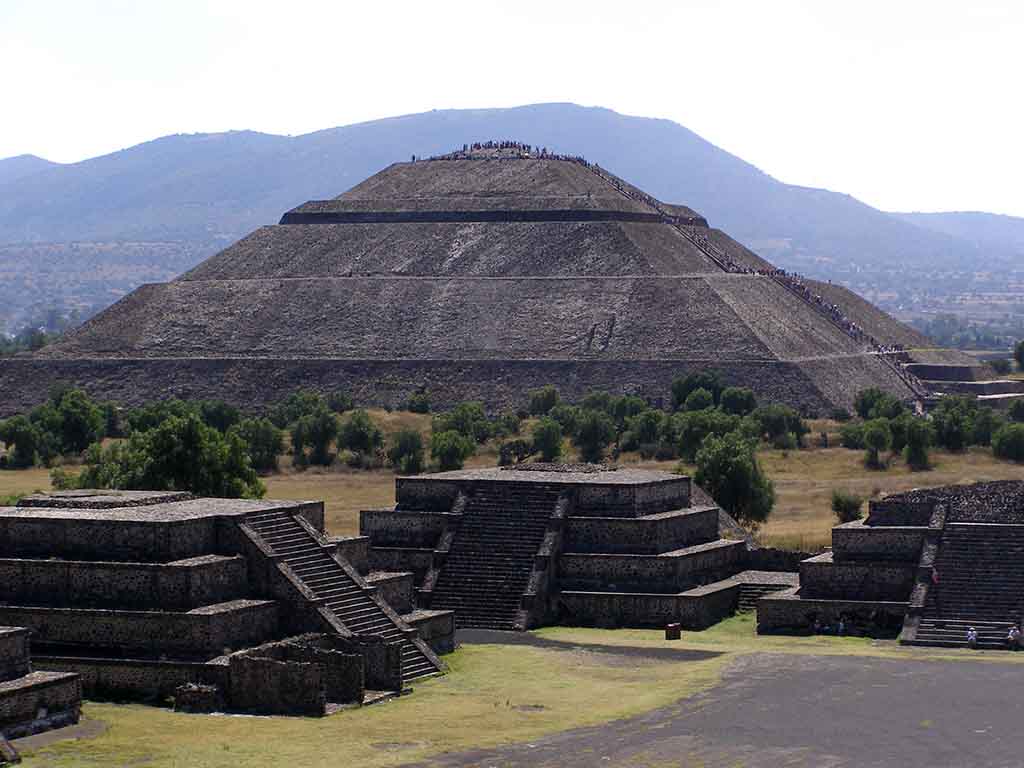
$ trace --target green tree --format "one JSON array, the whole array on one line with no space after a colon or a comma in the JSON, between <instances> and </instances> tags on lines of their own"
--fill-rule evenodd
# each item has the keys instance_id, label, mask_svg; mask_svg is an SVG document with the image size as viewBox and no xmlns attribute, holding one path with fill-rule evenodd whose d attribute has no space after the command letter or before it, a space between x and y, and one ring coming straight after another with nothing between
<instances>
[{"instance_id":1,"label":"green tree","mask_svg":"<svg viewBox=\"0 0 1024 768\"><path fill-rule=\"evenodd\" d=\"M438 462L440 471L458 470L462 468L466 459L473 455L475 448L475 442L458 431L452 430L434 433L431 438L431 457Z\"/></svg>"},{"instance_id":2,"label":"green tree","mask_svg":"<svg viewBox=\"0 0 1024 768\"><path fill-rule=\"evenodd\" d=\"M610 414L611 409L612 397L607 391L592 391L587 393L579 404L582 410L588 410L601 411Z\"/></svg>"},{"instance_id":3,"label":"green tree","mask_svg":"<svg viewBox=\"0 0 1024 768\"><path fill-rule=\"evenodd\" d=\"M749 388L737 387L727 387L722 392L720 398L720 406L724 412L740 416L744 416L754 411L757 407L757 402L753 391Z\"/></svg>"},{"instance_id":4,"label":"green tree","mask_svg":"<svg viewBox=\"0 0 1024 768\"><path fill-rule=\"evenodd\" d=\"M1017 364L1019 370L1024 371L1024 338L1015 344L1013 357Z\"/></svg>"},{"instance_id":5,"label":"green tree","mask_svg":"<svg viewBox=\"0 0 1024 768\"><path fill-rule=\"evenodd\" d=\"M740 424L739 417L724 413L717 409L708 408L703 410L675 413L671 418L679 456L688 463L692 461L708 436L722 436L736 430Z\"/></svg>"},{"instance_id":6,"label":"green tree","mask_svg":"<svg viewBox=\"0 0 1024 768\"><path fill-rule=\"evenodd\" d=\"M858 520L862 517L862 507L864 500L861 496L841 489L833 489L832 496L831 506L840 524L848 523Z\"/></svg>"},{"instance_id":7,"label":"green tree","mask_svg":"<svg viewBox=\"0 0 1024 768\"><path fill-rule=\"evenodd\" d=\"M722 508L738 520L754 528L767 519L774 505L775 495L773 484L763 473L756 457L756 443L737 432L732 432L722 437L711 435L704 442L696 456L697 470L694 477L695 482L709 493Z\"/></svg>"},{"instance_id":8,"label":"green tree","mask_svg":"<svg viewBox=\"0 0 1024 768\"><path fill-rule=\"evenodd\" d=\"M888 450L892 443L892 434L888 419L875 419L865 423L863 436L866 452L865 463L868 468L875 469L883 469L885 466L881 459L881 452Z\"/></svg>"},{"instance_id":9,"label":"green tree","mask_svg":"<svg viewBox=\"0 0 1024 768\"><path fill-rule=\"evenodd\" d=\"M642 446L655 446L660 440L666 417L665 413L656 409L648 409L629 419L626 431L622 441L624 450L635 450Z\"/></svg>"},{"instance_id":10,"label":"green tree","mask_svg":"<svg viewBox=\"0 0 1024 768\"><path fill-rule=\"evenodd\" d=\"M871 419L871 412L878 401L885 397L885 393L880 389L876 387L871 387L860 392L856 395L854 403L855 410L861 419L866 420Z\"/></svg>"},{"instance_id":11,"label":"green tree","mask_svg":"<svg viewBox=\"0 0 1024 768\"><path fill-rule=\"evenodd\" d=\"M571 435L575 433L582 411L578 406L573 406L566 404L560 404L552 408L548 415L560 424L565 435Z\"/></svg>"},{"instance_id":12,"label":"green tree","mask_svg":"<svg viewBox=\"0 0 1024 768\"><path fill-rule=\"evenodd\" d=\"M277 457L284 452L284 431L275 426L268 418L248 418L243 420L233 428L245 443L254 467L259 472L270 472L277 469Z\"/></svg>"},{"instance_id":13,"label":"green tree","mask_svg":"<svg viewBox=\"0 0 1024 768\"><path fill-rule=\"evenodd\" d=\"M296 390L288 395L286 399L275 406L269 413L269 417L279 428L286 428L296 423L300 418L314 414L321 411L330 410L326 400L320 393L312 390Z\"/></svg>"},{"instance_id":14,"label":"green tree","mask_svg":"<svg viewBox=\"0 0 1024 768\"><path fill-rule=\"evenodd\" d=\"M431 403L429 395L426 391L418 391L411 395L407 403L407 410L414 413L425 414L431 412Z\"/></svg>"},{"instance_id":15,"label":"green tree","mask_svg":"<svg viewBox=\"0 0 1024 768\"><path fill-rule=\"evenodd\" d=\"M872 419L885 418L891 420L896 418L906 411L906 406L897 398L887 393L883 393L875 401L871 408L868 419Z\"/></svg>"},{"instance_id":16,"label":"green tree","mask_svg":"<svg viewBox=\"0 0 1024 768\"><path fill-rule=\"evenodd\" d=\"M422 437L419 431L411 429L402 429L392 435L387 454L389 462L401 475L413 475L418 474L423 471L425 450Z\"/></svg>"},{"instance_id":17,"label":"green tree","mask_svg":"<svg viewBox=\"0 0 1024 768\"><path fill-rule=\"evenodd\" d=\"M495 433L502 436L519 435L522 424L522 420L515 412L503 412L495 421L493 426Z\"/></svg>"},{"instance_id":18,"label":"green tree","mask_svg":"<svg viewBox=\"0 0 1024 768\"><path fill-rule=\"evenodd\" d=\"M714 398L711 392L703 388L697 388L688 395L684 403L684 411L699 411L714 407Z\"/></svg>"},{"instance_id":19,"label":"green tree","mask_svg":"<svg viewBox=\"0 0 1024 768\"><path fill-rule=\"evenodd\" d=\"M171 399L151 402L139 408L130 409L125 416L129 432L147 432L159 426L165 421L173 417L186 418L191 415L200 415L196 403L181 400L176 398Z\"/></svg>"},{"instance_id":20,"label":"green tree","mask_svg":"<svg viewBox=\"0 0 1024 768\"><path fill-rule=\"evenodd\" d=\"M102 409L95 403L80 389L72 389L65 391L56 405L57 423L57 436L60 443L62 453L81 453L92 443L102 439L105 431L105 419Z\"/></svg>"},{"instance_id":21,"label":"green tree","mask_svg":"<svg viewBox=\"0 0 1024 768\"><path fill-rule=\"evenodd\" d=\"M989 361L989 364L995 372L998 375L1002 376L1008 374L1012 371L1012 363L1010 359L1000 358Z\"/></svg>"},{"instance_id":22,"label":"green tree","mask_svg":"<svg viewBox=\"0 0 1024 768\"><path fill-rule=\"evenodd\" d=\"M327 407L333 412L339 414L343 414L354 409L354 402L351 396L343 390L335 390L328 394L327 399Z\"/></svg>"},{"instance_id":23,"label":"green tree","mask_svg":"<svg viewBox=\"0 0 1024 768\"><path fill-rule=\"evenodd\" d=\"M1009 408L1009 415L1012 420L1016 422L1024 422L1024 398L1014 399Z\"/></svg>"},{"instance_id":24,"label":"green tree","mask_svg":"<svg viewBox=\"0 0 1024 768\"><path fill-rule=\"evenodd\" d=\"M339 448L343 448L365 455L372 455L384 442L383 435L380 429L373 421L365 409L356 409L342 425L338 437Z\"/></svg>"},{"instance_id":25,"label":"green tree","mask_svg":"<svg viewBox=\"0 0 1024 768\"><path fill-rule=\"evenodd\" d=\"M625 395L612 398L609 407L609 413L615 426L617 435L621 435L627 428L630 420L637 415L649 409L647 402L643 398L633 395Z\"/></svg>"},{"instance_id":26,"label":"green tree","mask_svg":"<svg viewBox=\"0 0 1024 768\"><path fill-rule=\"evenodd\" d=\"M540 453L542 462L551 462L558 458L562 452L563 433L561 425L552 418L545 417L534 427L532 436L533 440L533 452Z\"/></svg>"},{"instance_id":27,"label":"green tree","mask_svg":"<svg viewBox=\"0 0 1024 768\"><path fill-rule=\"evenodd\" d=\"M933 441L932 429L929 423L923 419L913 418L906 424L905 433L905 446L903 450L905 460L910 468L915 471L924 471L931 468L929 449Z\"/></svg>"},{"instance_id":28,"label":"green tree","mask_svg":"<svg viewBox=\"0 0 1024 768\"><path fill-rule=\"evenodd\" d=\"M1017 462L1024 462L1024 424L1012 423L1004 426L997 431L992 440L993 453L996 457Z\"/></svg>"},{"instance_id":29,"label":"green tree","mask_svg":"<svg viewBox=\"0 0 1024 768\"><path fill-rule=\"evenodd\" d=\"M295 464L301 466L308 464L327 466L331 463L330 446L338 435L339 429L337 416L325 407L312 413L301 416L294 424L291 431L292 450Z\"/></svg>"},{"instance_id":30,"label":"green tree","mask_svg":"<svg viewBox=\"0 0 1024 768\"><path fill-rule=\"evenodd\" d=\"M557 389L552 385L547 385L540 388L532 390L528 393L528 409L530 414L536 416L547 415L559 402L559 394Z\"/></svg>"},{"instance_id":31,"label":"green tree","mask_svg":"<svg viewBox=\"0 0 1024 768\"><path fill-rule=\"evenodd\" d=\"M499 453L499 466L507 466L520 463L535 452L533 441L521 438L517 438L505 442L500 446Z\"/></svg>"},{"instance_id":32,"label":"green tree","mask_svg":"<svg viewBox=\"0 0 1024 768\"><path fill-rule=\"evenodd\" d=\"M492 423L488 419L481 403L473 401L460 403L450 411L435 415L433 419L432 431L436 433L455 431L478 443L484 443L493 433Z\"/></svg>"},{"instance_id":33,"label":"green tree","mask_svg":"<svg viewBox=\"0 0 1024 768\"><path fill-rule=\"evenodd\" d=\"M671 386L673 410L679 410L683 408L687 398L694 390L702 388L711 393L716 403L723 387L716 371L704 371L698 373L690 374L683 378L674 380Z\"/></svg>"},{"instance_id":34,"label":"green tree","mask_svg":"<svg viewBox=\"0 0 1024 768\"><path fill-rule=\"evenodd\" d=\"M235 429L225 435L204 423L195 413L182 417L171 417L149 432L134 432L126 443L113 444L106 449L96 443L86 451L85 464L75 483L79 488L105 488L191 491L195 495L231 498L245 497L261 498L266 490L253 468L245 443Z\"/></svg>"},{"instance_id":35,"label":"green tree","mask_svg":"<svg viewBox=\"0 0 1024 768\"><path fill-rule=\"evenodd\" d=\"M607 414L601 411L583 411L572 439L574 445L579 452L582 460L586 462L599 463L603 458L608 444L614 439L616 434L613 422Z\"/></svg>"},{"instance_id":36,"label":"green tree","mask_svg":"<svg viewBox=\"0 0 1024 768\"><path fill-rule=\"evenodd\" d=\"M806 424L797 411L787 406L779 404L771 404L756 408L749 416L750 420L757 425L759 431L758 436L772 444L778 446L795 444L801 446L804 436L810 431Z\"/></svg>"},{"instance_id":37,"label":"green tree","mask_svg":"<svg viewBox=\"0 0 1024 768\"><path fill-rule=\"evenodd\" d=\"M947 396L942 398L932 412L931 417L935 432L935 439L937 444L954 452L963 450L969 445L972 431L971 423L973 419L976 406L972 400L965 396Z\"/></svg>"},{"instance_id":38,"label":"green tree","mask_svg":"<svg viewBox=\"0 0 1024 768\"><path fill-rule=\"evenodd\" d=\"M1005 424L1005 419L991 408L987 407L978 407L973 412L973 416L970 421L970 441L972 445L990 446L992 438L997 431Z\"/></svg>"},{"instance_id":39,"label":"green tree","mask_svg":"<svg viewBox=\"0 0 1024 768\"><path fill-rule=\"evenodd\" d=\"M0 438L8 448L7 466L14 468L25 468L34 466L38 462L40 448L43 438L40 430L25 415L18 415L10 418L0 424Z\"/></svg>"}]
</instances>

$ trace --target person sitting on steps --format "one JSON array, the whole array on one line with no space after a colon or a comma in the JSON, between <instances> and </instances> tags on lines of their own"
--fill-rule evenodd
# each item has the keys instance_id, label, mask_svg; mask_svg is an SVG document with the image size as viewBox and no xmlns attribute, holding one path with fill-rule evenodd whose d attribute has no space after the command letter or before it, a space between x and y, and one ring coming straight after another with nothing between
<instances>
[{"instance_id":1,"label":"person sitting on steps","mask_svg":"<svg viewBox=\"0 0 1024 768\"><path fill-rule=\"evenodd\" d=\"M1014 624L1009 629L1006 640L1008 650L1015 651L1020 650L1021 636L1021 631L1018 625Z\"/></svg>"},{"instance_id":2,"label":"person sitting on steps","mask_svg":"<svg viewBox=\"0 0 1024 768\"><path fill-rule=\"evenodd\" d=\"M968 628L967 635L967 644L969 648L973 649L977 649L978 641L978 634L976 629L972 626Z\"/></svg>"}]
</instances>

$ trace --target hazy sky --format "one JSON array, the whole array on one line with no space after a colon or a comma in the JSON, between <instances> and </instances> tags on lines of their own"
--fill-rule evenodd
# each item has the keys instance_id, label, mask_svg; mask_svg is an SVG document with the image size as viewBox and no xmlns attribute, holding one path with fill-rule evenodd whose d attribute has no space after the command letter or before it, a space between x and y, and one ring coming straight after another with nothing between
<instances>
[{"instance_id":1,"label":"hazy sky","mask_svg":"<svg viewBox=\"0 0 1024 768\"><path fill-rule=\"evenodd\" d=\"M676 121L784 181L846 192L888 210L986 210L1023 216L1024 137L1024 4L1016 0L917 0L649 2L485 2L391 2L199 1L0 0L1 157L28 152L68 163L171 133L248 129L291 134L433 108L496 107L565 100Z\"/></svg>"}]
</instances>

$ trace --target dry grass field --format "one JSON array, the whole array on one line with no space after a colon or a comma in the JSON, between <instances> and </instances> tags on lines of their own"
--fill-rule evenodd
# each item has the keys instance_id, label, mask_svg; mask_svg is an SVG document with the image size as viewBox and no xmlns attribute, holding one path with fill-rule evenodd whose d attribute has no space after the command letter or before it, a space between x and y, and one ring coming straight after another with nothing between
<instances>
[{"instance_id":1,"label":"dry grass field","mask_svg":"<svg viewBox=\"0 0 1024 768\"><path fill-rule=\"evenodd\" d=\"M934 469L926 472L911 472L898 457L885 472L865 469L862 451L817 447L821 433L829 434L829 445L838 445L838 424L830 421L814 421L806 449L787 451L763 449L759 455L764 469L776 486L777 502L771 517L758 533L765 545L808 550L818 549L830 543L830 529L835 521L829 505L833 488L840 488L871 498L915 488L998 479L1024 479L1024 466L995 459L989 449L975 448L959 455L937 450L932 453ZM328 530L335 535L357 534L359 510L394 505L394 473L388 470L353 470L346 467L316 468L298 471L282 456L280 473L265 478L268 498L324 500ZM50 488L49 475L45 469L0 472L0 498ZM371 411L371 415L387 435L403 428L416 428L429 437L430 416L400 412ZM643 462L634 454L623 454L620 464L693 473L693 467L682 467L676 462ZM497 458L495 447L489 445L469 461L469 466L496 466Z\"/></svg>"}]
</instances>

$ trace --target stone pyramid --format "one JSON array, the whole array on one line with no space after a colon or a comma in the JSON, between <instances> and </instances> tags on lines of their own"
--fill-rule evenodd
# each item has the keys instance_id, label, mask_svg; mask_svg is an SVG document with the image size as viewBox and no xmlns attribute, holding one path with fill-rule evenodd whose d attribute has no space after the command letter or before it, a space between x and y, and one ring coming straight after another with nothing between
<instances>
[{"instance_id":1,"label":"stone pyramid","mask_svg":"<svg viewBox=\"0 0 1024 768\"><path fill-rule=\"evenodd\" d=\"M10 395L4 407L14 412L42 398L52 382L71 381L102 397L130 403L171 396L220 397L248 407L274 402L296 387L346 390L364 404L398 405L421 388L439 405L476 398L495 409L521 404L529 388L553 382L570 399L597 388L664 399L674 377L714 368L727 383L752 387L762 399L786 402L811 413L849 406L858 391L873 385L907 399L923 395L902 364L928 340L843 288L785 276L688 207L661 203L591 162L509 142L485 143L440 157L393 164L335 199L302 204L169 283L145 285L36 356L0 363L0 383ZM880 348L899 346L898 354L880 354Z\"/></svg>"}]
</instances>

